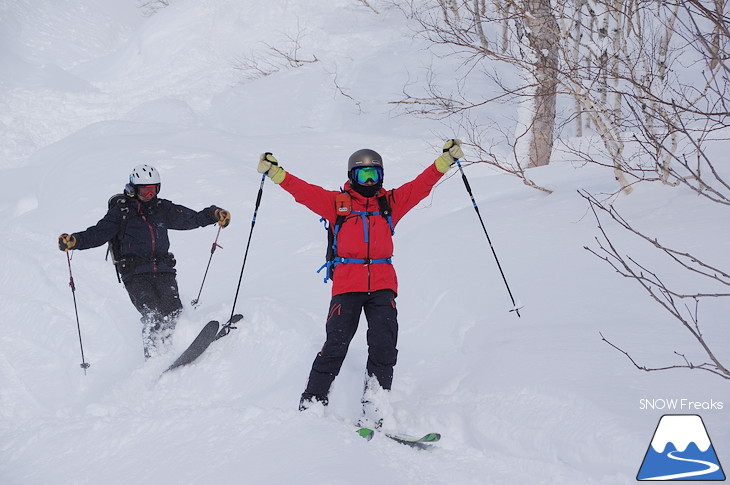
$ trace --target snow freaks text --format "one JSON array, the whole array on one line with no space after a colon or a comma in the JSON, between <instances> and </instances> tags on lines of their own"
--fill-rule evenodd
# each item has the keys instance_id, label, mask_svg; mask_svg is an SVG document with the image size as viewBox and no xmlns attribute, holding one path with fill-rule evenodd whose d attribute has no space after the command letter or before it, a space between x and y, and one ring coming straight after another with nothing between
<instances>
[{"instance_id":1,"label":"snow freaks text","mask_svg":"<svg viewBox=\"0 0 730 485\"><path fill-rule=\"evenodd\" d=\"M724 405L722 401L716 401L712 399L704 401L696 401L688 399L678 398L659 398L657 399L643 398L639 400L639 410L658 410L683 411L718 410L722 410Z\"/></svg>"}]
</instances>

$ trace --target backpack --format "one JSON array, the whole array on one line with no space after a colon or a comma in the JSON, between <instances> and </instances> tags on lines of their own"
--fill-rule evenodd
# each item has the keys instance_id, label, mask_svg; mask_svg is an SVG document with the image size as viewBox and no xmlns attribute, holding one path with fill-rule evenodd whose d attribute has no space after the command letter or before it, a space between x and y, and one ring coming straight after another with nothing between
<instances>
[{"instance_id":1,"label":"backpack","mask_svg":"<svg viewBox=\"0 0 730 485\"><path fill-rule=\"evenodd\" d=\"M121 279L119 271L119 265L124 263L121 257L121 240L125 234L130 215L128 203L128 197L124 194L116 194L111 197L108 202L108 210L118 204L121 206L121 211L122 217L119 232L109 241L105 259L108 259L110 252L112 256L112 261L114 265L118 280L121 284Z\"/></svg>"},{"instance_id":2,"label":"backpack","mask_svg":"<svg viewBox=\"0 0 730 485\"><path fill-rule=\"evenodd\" d=\"M326 268L324 283L334 278L334 270L337 265L341 263L358 263L362 264L385 263L391 264L391 258L373 259L367 261L363 259L349 258L343 258L338 256L337 251L337 238L340 229L347 217L353 214L365 217L371 215L380 215L385 218L389 225L391 230L391 234L394 234L394 228L392 220L392 212L388 193L377 197L378 211L373 212L353 211L351 205L351 195L346 191L342 190L335 198L335 206L337 215L334 226L328 225L328 221L324 218L320 219L328 233L328 239L325 264L318 269L317 274Z\"/></svg>"}]
</instances>

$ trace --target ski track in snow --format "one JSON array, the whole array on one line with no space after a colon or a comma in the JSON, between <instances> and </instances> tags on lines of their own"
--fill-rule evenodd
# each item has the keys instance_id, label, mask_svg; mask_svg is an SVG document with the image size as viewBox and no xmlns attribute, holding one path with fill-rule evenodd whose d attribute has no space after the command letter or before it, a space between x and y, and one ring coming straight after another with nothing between
<instances>
[{"instance_id":1,"label":"ski track in snow","mask_svg":"<svg viewBox=\"0 0 730 485\"><path fill-rule=\"evenodd\" d=\"M344 161L357 147L372 146L386 157L386 186L395 187L417 175L440 153L441 139L456 136L438 122L401 117L388 105L433 59L396 12L377 1L379 16L355 1L293 3L181 0L148 19L112 0L20 2L7 12L14 37L1 48L0 98L0 151L5 187L0 196L0 219L3 223L0 275L0 483L12 485L167 483L372 484L631 484L660 413L638 410L639 398L675 396L730 402L730 394L716 378L694 374L641 374L599 339L602 330L650 363L672 358L671 350L686 347L686 332L666 323L667 317L581 247L592 243L596 228L576 188L607 194L615 189L610 171L560 162L534 172L534 180L555 190L549 198L479 164L465 169L515 297L526 304L516 318L459 175L447 178L396 227L394 259L399 276L399 352L388 426L405 433L442 432L443 438L431 451L418 451L378 437L368 443L355 434L366 356L364 319L332 391L330 410L301 414L295 409L313 359L322 344L330 289L315 272L323 261L326 237L317 217L267 180L237 308L246 317L229 336L213 344L196 363L159 378L161 373L209 319L226 320L236 287L260 176L254 171L259 153L270 149L290 172L333 190L345 181ZM163 178L161 197L198 209L214 204L232 210L233 224L223 230L198 310L188 306L199 287L215 232L213 228L171 233L184 309L170 354L143 363L139 320L102 249L74 252L72 263L88 374L84 377L66 259L54 245L57 234L85 229L103 216L108 196L121 191L130 168L141 161L156 165ZM637 187L631 203L617 203L630 217L682 245L705 244L723 258L727 248L711 244L728 218L683 189ZM285 46L300 32L303 59L315 54L320 61L244 82L232 66L244 56L263 59L272 52L266 43ZM702 309L706 330L722 342L728 337L723 308ZM725 413L705 414L718 450L730 450ZM452 73L461 61L446 57L438 67Z\"/></svg>"}]
</instances>

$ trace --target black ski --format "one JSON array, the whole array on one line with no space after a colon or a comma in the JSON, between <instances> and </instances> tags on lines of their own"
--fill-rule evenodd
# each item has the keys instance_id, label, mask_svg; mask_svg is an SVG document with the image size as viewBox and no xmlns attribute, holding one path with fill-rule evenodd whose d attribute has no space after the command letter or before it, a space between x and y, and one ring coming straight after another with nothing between
<instances>
[{"instance_id":1,"label":"black ski","mask_svg":"<svg viewBox=\"0 0 730 485\"><path fill-rule=\"evenodd\" d=\"M239 314L235 314L231 320L221 327L220 323L214 320L207 323L189 346L163 373L163 374L179 367L190 364L194 361L215 341L223 336L227 335L230 329L236 328L231 325L241 320L243 316ZM226 332L222 334L224 328Z\"/></svg>"},{"instance_id":2,"label":"black ski","mask_svg":"<svg viewBox=\"0 0 730 485\"><path fill-rule=\"evenodd\" d=\"M231 319L223 325L217 333L214 340L217 340L228 335L231 332L229 331L238 328L233 325L244 318L242 314L236 314L231 317Z\"/></svg>"}]
</instances>

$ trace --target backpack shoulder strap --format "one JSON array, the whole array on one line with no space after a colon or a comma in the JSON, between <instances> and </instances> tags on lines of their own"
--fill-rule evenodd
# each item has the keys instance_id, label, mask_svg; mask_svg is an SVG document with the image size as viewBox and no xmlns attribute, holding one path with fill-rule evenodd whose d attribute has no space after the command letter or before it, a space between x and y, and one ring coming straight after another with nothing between
<instances>
[{"instance_id":1,"label":"backpack shoulder strap","mask_svg":"<svg viewBox=\"0 0 730 485\"><path fill-rule=\"evenodd\" d=\"M115 194L109 199L108 204L108 210L117 205L121 206L120 207L121 215L121 221L120 230L116 237L120 239L123 237L126 231L127 224L130 217L130 210L128 197L124 194Z\"/></svg>"},{"instance_id":2,"label":"backpack shoulder strap","mask_svg":"<svg viewBox=\"0 0 730 485\"><path fill-rule=\"evenodd\" d=\"M337 236L342 225L346 219L352 212L352 201L350 193L341 188L340 193L335 196L335 204L336 218L333 224L328 226L327 221L324 217L319 220L324 223L325 228L328 232L328 239L325 264L319 268L318 273L324 269L326 269L324 281L325 283L332 278L335 264L335 259L337 256Z\"/></svg>"},{"instance_id":3,"label":"backpack shoulder strap","mask_svg":"<svg viewBox=\"0 0 730 485\"><path fill-rule=\"evenodd\" d=\"M110 251L112 255L112 260L114 264L117 276L119 282L121 282L120 274L117 265L121 258L120 249L121 240L125 233L130 216L130 210L128 197L124 194L115 194L108 200L108 209L111 209L116 206L120 206L121 216L121 222L119 232L109 241L107 250L106 259L108 259Z\"/></svg>"},{"instance_id":4,"label":"backpack shoulder strap","mask_svg":"<svg viewBox=\"0 0 730 485\"><path fill-rule=\"evenodd\" d=\"M390 193L386 192L386 193L382 195L377 197L378 206L380 215L384 217L388 223L390 227L392 236L394 233L394 227L392 219L392 210L390 202Z\"/></svg>"}]
</instances>

